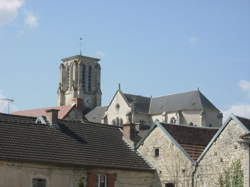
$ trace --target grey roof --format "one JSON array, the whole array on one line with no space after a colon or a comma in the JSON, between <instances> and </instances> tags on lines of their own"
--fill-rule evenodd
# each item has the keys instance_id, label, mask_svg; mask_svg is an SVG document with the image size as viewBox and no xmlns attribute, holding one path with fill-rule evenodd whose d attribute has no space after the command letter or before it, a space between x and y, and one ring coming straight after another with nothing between
<instances>
[{"instance_id":1,"label":"grey roof","mask_svg":"<svg viewBox=\"0 0 250 187\"><path fill-rule=\"evenodd\" d=\"M133 170L144 170L153 171L152 169L138 153L130 148L122 139L122 133L119 128L115 126L95 123L75 121L59 120L56 126L53 126L45 124L38 124L34 122L35 118L31 118L14 115L0 114L0 160L26 162L72 166L97 168L95 167L107 168Z\"/></svg>"},{"instance_id":2,"label":"grey roof","mask_svg":"<svg viewBox=\"0 0 250 187\"><path fill-rule=\"evenodd\" d=\"M97 123L101 123L102 118L103 119L105 111L107 110L107 107L106 106L102 107L98 106L96 107L84 116L86 117L88 121Z\"/></svg>"},{"instance_id":3,"label":"grey roof","mask_svg":"<svg viewBox=\"0 0 250 187\"><path fill-rule=\"evenodd\" d=\"M195 90L197 91L193 91L182 93L165 96L152 98L151 101L149 112L151 114L157 114L165 112L169 112L183 110L201 110L210 109L219 111L199 90Z\"/></svg>"},{"instance_id":4,"label":"grey roof","mask_svg":"<svg viewBox=\"0 0 250 187\"><path fill-rule=\"evenodd\" d=\"M122 95L124 95L126 99L129 104L133 105L133 108L135 112L148 113L149 111L150 101L150 97L146 97L137 95L134 95L125 93Z\"/></svg>"}]
</instances>

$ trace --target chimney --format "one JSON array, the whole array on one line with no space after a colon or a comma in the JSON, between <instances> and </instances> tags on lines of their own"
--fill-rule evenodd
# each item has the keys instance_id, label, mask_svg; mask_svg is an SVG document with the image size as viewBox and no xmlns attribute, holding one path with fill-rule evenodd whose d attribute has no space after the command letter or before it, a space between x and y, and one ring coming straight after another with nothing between
<instances>
[{"instance_id":1,"label":"chimney","mask_svg":"<svg viewBox=\"0 0 250 187\"><path fill-rule=\"evenodd\" d=\"M58 120L58 114L59 110L57 109L49 109L47 110L46 111L46 116L47 118L51 125L52 124L57 124Z\"/></svg>"},{"instance_id":2,"label":"chimney","mask_svg":"<svg viewBox=\"0 0 250 187\"><path fill-rule=\"evenodd\" d=\"M123 138L130 143L131 141L133 144L134 138L135 140L136 132L135 125L133 124L124 124L123 127Z\"/></svg>"},{"instance_id":3,"label":"chimney","mask_svg":"<svg viewBox=\"0 0 250 187\"><path fill-rule=\"evenodd\" d=\"M80 98L72 98L72 104L75 104L77 109L77 110L82 111L83 111L83 100Z\"/></svg>"}]
</instances>

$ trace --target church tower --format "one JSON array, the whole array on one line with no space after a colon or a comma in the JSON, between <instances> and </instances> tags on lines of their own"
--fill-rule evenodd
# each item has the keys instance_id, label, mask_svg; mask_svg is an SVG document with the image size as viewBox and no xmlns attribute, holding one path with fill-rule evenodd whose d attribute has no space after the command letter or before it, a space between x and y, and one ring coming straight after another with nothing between
<instances>
[{"instance_id":1,"label":"church tower","mask_svg":"<svg viewBox=\"0 0 250 187\"><path fill-rule=\"evenodd\" d=\"M96 107L101 105L101 97L100 76L101 71L100 64L98 63L100 59L79 55L74 56L62 59L62 63L60 65L60 76L58 92L58 97L57 101L59 106L72 104L73 100L76 98L81 101L81 108L83 109L83 113L86 113Z\"/></svg>"}]
</instances>

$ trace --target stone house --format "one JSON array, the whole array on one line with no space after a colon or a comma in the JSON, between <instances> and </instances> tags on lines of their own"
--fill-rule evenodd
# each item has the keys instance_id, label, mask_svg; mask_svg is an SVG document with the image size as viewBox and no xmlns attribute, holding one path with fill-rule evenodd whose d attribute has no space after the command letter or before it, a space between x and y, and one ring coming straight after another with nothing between
<instances>
[{"instance_id":1,"label":"stone house","mask_svg":"<svg viewBox=\"0 0 250 187\"><path fill-rule=\"evenodd\" d=\"M240 161L241 165L241 169L243 174L243 181L244 187L249 187L250 183L249 182L249 170L250 166L249 164L250 152L249 145L250 119L239 117L232 114L229 118L219 130L210 142L200 157L197 162L197 168L195 174L196 182L196 186L203 187L208 187L212 186L216 187L219 186L219 177L224 176L226 171L231 167L231 165L237 161Z\"/></svg>"},{"instance_id":2,"label":"stone house","mask_svg":"<svg viewBox=\"0 0 250 187\"><path fill-rule=\"evenodd\" d=\"M89 121L106 123L107 124L120 125L129 123L138 124L151 124L156 121L165 123L178 124L184 124L193 126L216 127L221 126L222 122L222 114L202 93L198 90L170 95L159 97L147 97L136 95L123 93L119 87L113 98L108 106L102 107L98 106L87 114L86 117Z\"/></svg>"},{"instance_id":3,"label":"stone house","mask_svg":"<svg viewBox=\"0 0 250 187\"><path fill-rule=\"evenodd\" d=\"M57 118L58 110L52 109L47 111L47 117L42 117L38 118L4 114L0 114L0 186L7 187L89 187L132 187L137 186L154 187L155 179L154 171L139 154L131 149L122 139L123 135L119 127L82 121L61 120Z\"/></svg>"},{"instance_id":4,"label":"stone house","mask_svg":"<svg viewBox=\"0 0 250 187\"><path fill-rule=\"evenodd\" d=\"M233 176L232 169L230 169L234 163L239 162L241 167L239 170L242 175L244 187L249 187L249 164L250 152L249 148L250 140L250 119L239 117L232 114L228 120L219 129L213 128L190 127L186 126L157 123L152 127L148 133L137 145L137 149L143 156L157 171L160 183L156 184L159 186L166 187L220 187L220 179L225 180L225 175L227 171L231 174L228 176ZM227 180L232 182L232 178Z\"/></svg>"},{"instance_id":5,"label":"stone house","mask_svg":"<svg viewBox=\"0 0 250 187\"><path fill-rule=\"evenodd\" d=\"M161 123L157 122L149 131L147 135L136 145L137 149L150 164L155 168L156 168L159 179L159 181L156 185L160 187L191 187L193 183L192 176L194 176L194 167L197 160L203 151L217 131L219 129L213 128L197 127L193 127L180 125L176 125Z\"/></svg>"}]
</instances>

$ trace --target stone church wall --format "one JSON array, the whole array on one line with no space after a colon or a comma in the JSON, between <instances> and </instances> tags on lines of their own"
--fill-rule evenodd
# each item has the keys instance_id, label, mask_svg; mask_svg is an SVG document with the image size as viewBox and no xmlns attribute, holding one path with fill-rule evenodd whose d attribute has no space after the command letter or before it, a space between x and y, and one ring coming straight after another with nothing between
<instances>
[{"instance_id":1,"label":"stone church wall","mask_svg":"<svg viewBox=\"0 0 250 187\"><path fill-rule=\"evenodd\" d=\"M218 179L220 175L225 169L229 168L232 163L238 159L242 160L241 161L242 167L244 174L244 187L249 187L249 147L242 143L239 137L247 132L234 121L232 119L227 126L218 138L213 144L198 165L196 176L196 187L219 187L218 183Z\"/></svg>"},{"instance_id":2,"label":"stone church wall","mask_svg":"<svg viewBox=\"0 0 250 187\"><path fill-rule=\"evenodd\" d=\"M120 93L121 92L117 92L117 93L114 98L107 111L106 112L107 117L108 119L108 123L111 124L112 124L112 121L117 119L122 119L123 123L123 124L127 123L127 114L131 112L131 109L126 102L123 97Z\"/></svg>"}]
</instances>

